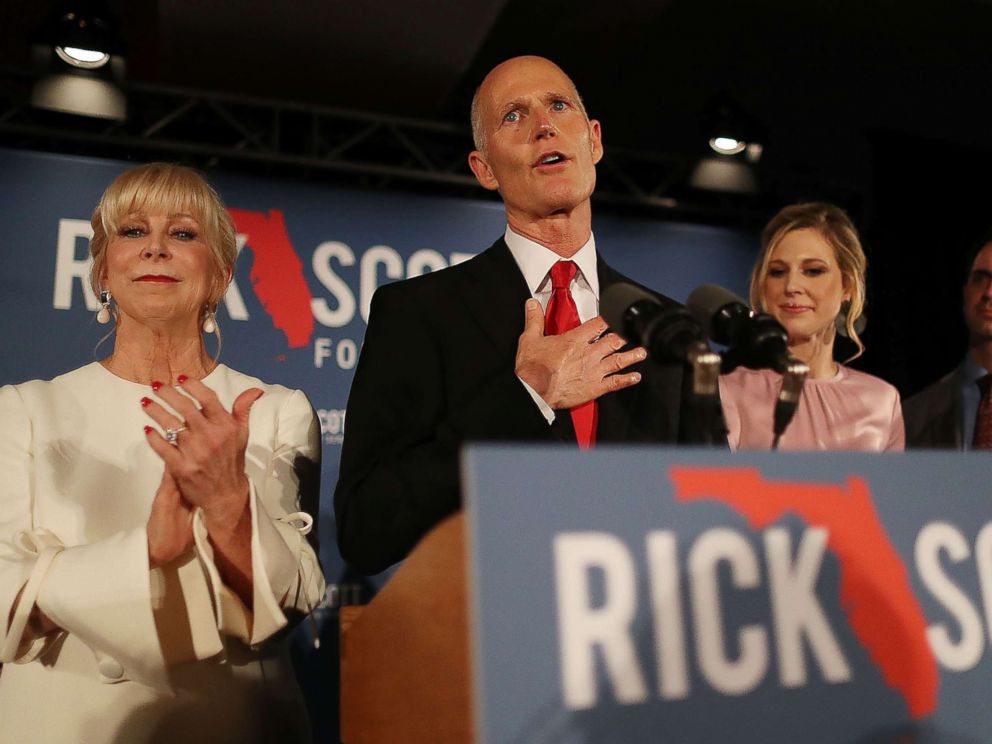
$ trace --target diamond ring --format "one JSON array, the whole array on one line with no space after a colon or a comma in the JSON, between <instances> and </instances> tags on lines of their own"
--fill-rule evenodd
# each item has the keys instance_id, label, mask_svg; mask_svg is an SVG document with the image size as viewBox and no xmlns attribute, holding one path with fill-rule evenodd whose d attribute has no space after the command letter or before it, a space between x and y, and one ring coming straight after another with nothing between
<instances>
[{"instance_id":1,"label":"diamond ring","mask_svg":"<svg viewBox=\"0 0 992 744\"><path fill-rule=\"evenodd\" d=\"M169 428L165 429L165 438L168 443L174 446L178 446L178 437L179 433L187 430L187 426L181 426L175 429Z\"/></svg>"}]
</instances>

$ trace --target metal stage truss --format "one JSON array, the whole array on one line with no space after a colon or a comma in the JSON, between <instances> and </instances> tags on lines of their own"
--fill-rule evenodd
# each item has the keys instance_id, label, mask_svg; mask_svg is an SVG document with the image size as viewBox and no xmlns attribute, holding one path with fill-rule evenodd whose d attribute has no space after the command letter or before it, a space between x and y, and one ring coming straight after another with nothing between
<instances>
[{"instance_id":1,"label":"metal stage truss","mask_svg":"<svg viewBox=\"0 0 992 744\"><path fill-rule=\"evenodd\" d=\"M283 175L337 174L361 178L364 185L384 186L419 183L444 192L463 190L478 198L482 192L465 162L473 143L468 126L304 104L130 82L121 86L127 100L127 120L112 121L36 109L30 103L32 87L40 75L18 68L0 67L0 144L9 147L110 157L182 159L207 170L236 163L253 170L276 168ZM698 195L688 199L681 192L696 159L685 156L626 150L610 146L599 168L595 202L649 212L688 215L707 221L750 222L758 215L755 201L729 195Z\"/></svg>"}]
</instances>

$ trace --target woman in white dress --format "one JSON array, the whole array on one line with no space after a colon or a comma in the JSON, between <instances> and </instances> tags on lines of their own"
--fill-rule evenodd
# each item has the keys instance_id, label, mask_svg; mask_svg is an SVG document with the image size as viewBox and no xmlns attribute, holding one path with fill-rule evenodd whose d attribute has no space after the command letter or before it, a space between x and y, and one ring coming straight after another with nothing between
<instances>
[{"instance_id":1,"label":"woman in white dress","mask_svg":"<svg viewBox=\"0 0 992 744\"><path fill-rule=\"evenodd\" d=\"M280 631L320 602L325 584L316 556L304 537L313 521L298 505L313 498L320 458L319 425L304 393L265 383L218 364L205 349L204 333L218 333L214 311L231 278L236 255L234 225L213 189L195 172L180 166L154 163L124 172L107 189L92 218L92 284L101 297L100 322L116 322L112 355L53 379L0 388L0 662L0 742L292 742L309 740L309 727Z\"/></svg>"}]
</instances>

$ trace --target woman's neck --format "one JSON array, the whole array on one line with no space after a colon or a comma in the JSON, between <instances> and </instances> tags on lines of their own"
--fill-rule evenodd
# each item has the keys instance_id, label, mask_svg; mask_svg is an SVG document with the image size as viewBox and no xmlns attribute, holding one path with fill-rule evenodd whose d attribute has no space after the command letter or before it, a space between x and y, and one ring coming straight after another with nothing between
<instances>
[{"instance_id":1,"label":"woman's neck","mask_svg":"<svg viewBox=\"0 0 992 744\"><path fill-rule=\"evenodd\" d=\"M123 322L118 326L113 353L101 362L104 367L119 377L142 384L158 381L168 384L177 384L177 378L181 375L195 379L201 379L214 369L216 363L207 352L198 328L168 328L143 325L132 322Z\"/></svg>"},{"instance_id":2,"label":"woman's neck","mask_svg":"<svg viewBox=\"0 0 992 744\"><path fill-rule=\"evenodd\" d=\"M809 377L815 379L828 379L835 376L840 368L833 358L833 333L828 340L823 334L799 340L789 339L789 353L808 365L810 369Z\"/></svg>"}]
</instances>

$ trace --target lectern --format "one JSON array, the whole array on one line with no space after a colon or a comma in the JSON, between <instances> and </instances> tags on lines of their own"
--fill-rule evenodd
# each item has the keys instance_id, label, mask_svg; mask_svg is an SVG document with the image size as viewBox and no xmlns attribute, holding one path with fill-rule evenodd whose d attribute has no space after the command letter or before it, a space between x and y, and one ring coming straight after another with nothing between
<instances>
[{"instance_id":1,"label":"lectern","mask_svg":"<svg viewBox=\"0 0 992 744\"><path fill-rule=\"evenodd\" d=\"M473 741L464 518L460 512L434 529L421 542L368 606L343 608L341 617L342 741L347 744L468 744Z\"/></svg>"},{"instance_id":2,"label":"lectern","mask_svg":"<svg viewBox=\"0 0 992 744\"><path fill-rule=\"evenodd\" d=\"M464 511L427 535L370 605L342 623L342 733L346 744L642 744L732 741L742 744L869 742L937 744L988 741L992 714L985 703L992 681L992 485L989 455L950 453L865 454L845 453L736 453L648 447L573 449L489 445L469 448L464 459Z\"/></svg>"}]
</instances>

